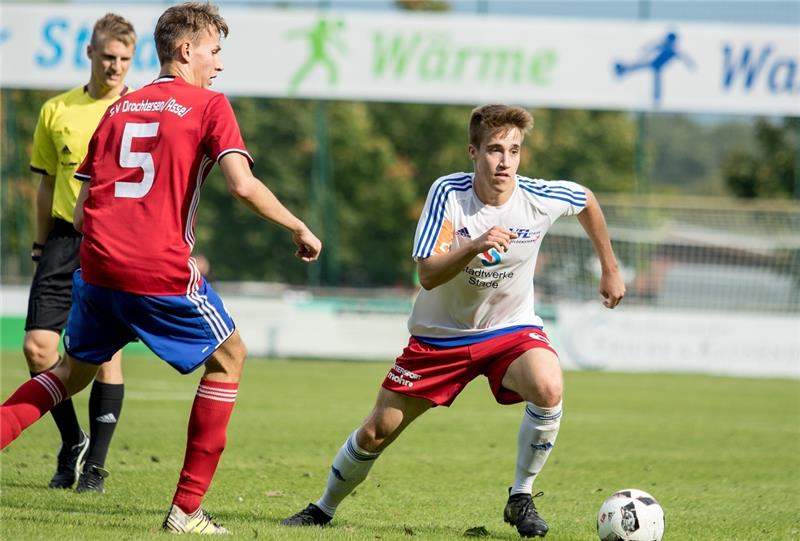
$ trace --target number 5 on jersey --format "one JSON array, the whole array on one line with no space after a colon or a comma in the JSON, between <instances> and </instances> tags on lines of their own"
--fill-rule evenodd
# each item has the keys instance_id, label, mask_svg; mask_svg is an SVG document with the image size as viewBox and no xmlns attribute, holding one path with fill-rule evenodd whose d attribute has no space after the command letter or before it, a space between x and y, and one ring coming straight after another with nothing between
<instances>
[{"instance_id":1,"label":"number 5 on jersey","mask_svg":"<svg viewBox=\"0 0 800 541\"><path fill-rule=\"evenodd\" d=\"M156 137L160 123L153 123L126 123L122 138L119 160L120 167L131 168L141 168L143 175L140 182L129 182L119 181L115 182L115 196L122 198L143 198L152 187L155 174L153 158L149 152L133 152L131 149L134 138Z\"/></svg>"}]
</instances>

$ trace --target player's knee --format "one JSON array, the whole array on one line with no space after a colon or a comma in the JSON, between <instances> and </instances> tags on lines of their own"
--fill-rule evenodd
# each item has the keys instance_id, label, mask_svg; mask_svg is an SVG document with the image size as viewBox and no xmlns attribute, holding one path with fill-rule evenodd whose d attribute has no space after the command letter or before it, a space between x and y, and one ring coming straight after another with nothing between
<instances>
[{"instance_id":1,"label":"player's knee","mask_svg":"<svg viewBox=\"0 0 800 541\"><path fill-rule=\"evenodd\" d=\"M240 380L242 370L247 354L247 349L237 333L233 333L222 345L205 363L205 375L214 374L223 375L225 381L234 382Z\"/></svg>"},{"instance_id":2,"label":"player's knee","mask_svg":"<svg viewBox=\"0 0 800 541\"><path fill-rule=\"evenodd\" d=\"M247 348L238 332L236 330L224 343L221 349L227 363L233 366L237 366L241 369L247 356Z\"/></svg>"},{"instance_id":3,"label":"player's knee","mask_svg":"<svg viewBox=\"0 0 800 541\"><path fill-rule=\"evenodd\" d=\"M552 381L544 384L539 390L539 399L536 403L540 406L549 408L557 405L562 401L563 387L562 383L559 381Z\"/></svg>"},{"instance_id":4,"label":"player's knee","mask_svg":"<svg viewBox=\"0 0 800 541\"><path fill-rule=\"evenodd\" d=\"M58 355L57 351L52 351L51 348L46 347L30 337L26 337L23 343L23 352L28 364L30 372L40 373L50 369L58 362Z\"/></svg>"},{"instance_id":5,"label":"player's knee","mask_svg":"<svg viewBox=\"0 0 800 541\"><path fill-rule=\"evenodd\" d=\"M558 405L562 401L563 385L560 379L553 378L545 381L541 380L537 381L534 385L527 389L523 390L522 397L527 401L541 407L548 408Z\"/></svg>"},{"instance_id":6,"label":"player's knee","mask_svg":"<svg viewBox=\"0 0 800 541\"><path fill-rule=\"evenodd\" d=\"M248 353L247 348L243 340L239 339L238 343L236 347L237 348L236 357L241 368L244 363L247 357Z\"/></svg>"},{"instance_id":7,"label":"player's knee","mask_svg":"<svg viewBox=\"0 0 800 541\"><path fill-rule=\"evenodd\" d=\"M244 343L240 338L233 343L229 345L225 361L225 369L230 373L241 374L247 355L247 349Z\"/></svg>"}]
</instances>

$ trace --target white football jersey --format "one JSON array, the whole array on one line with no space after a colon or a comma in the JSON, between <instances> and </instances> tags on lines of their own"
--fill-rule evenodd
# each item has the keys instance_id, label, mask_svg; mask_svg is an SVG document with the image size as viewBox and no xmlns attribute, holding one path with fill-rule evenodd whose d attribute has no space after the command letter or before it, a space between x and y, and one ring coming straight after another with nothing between
<instances>
[{"instance_id":1,"label":"white football jersey","mask_svg":"<svg viewBox=\"0 0 800 541\"><path fill-rule=\"evenodd\" d=\"M413 253L415 260L424 259L436 253L445 253L465 242L480 236L496 224L518 234L505 254L492 249L477 256L451 280L431 290L419 290L408 324L411 335L419 338L448 339L481 335L520 325L542 326L542 320L534 312L534 271L543 236L560 216L578 214L586 206L586 190L579 184L568 181L547 181L516 176L517 184L511 198L500 207L483 204L473 190L473 173L455 173L438 179L431 187L416 231Z\"/></svg>"}]
</instances>

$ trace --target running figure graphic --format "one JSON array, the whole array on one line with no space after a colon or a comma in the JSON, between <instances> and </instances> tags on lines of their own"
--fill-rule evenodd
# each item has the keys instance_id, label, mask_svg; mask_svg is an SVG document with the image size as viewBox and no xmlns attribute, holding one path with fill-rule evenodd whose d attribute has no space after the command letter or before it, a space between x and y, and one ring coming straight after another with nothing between
<instances>
[{"instance_id":1,"label":"running figure graphic","mask_svg":"<svg viewBox=\"0 0 800 541\"><path fill-rule=\"evenodd\" d=\"M652 68L654 76L653 99L655 104L660 103L661 95L661 73L664 67L674 59L678 59L682 61L690 68L694 69L694 63L688 56L679 52L676 47L677 37L676 33L670 31L660 43L646 49L641 60L628 64L621 62L617 62L614 67L617 77L621 78L630 72L636 71L645 68Z\"/></svg>"},{"instance_id":2,"label":"running figure graphic","mask_svg":"<svg viewBox=\"0 0 800 541\"><path fill-rule=\"evenodd\" d=\"M342 53L346 52L346 48L339 35L340 31L344 28L344 20L329 20L321 19L314 27L306 31L289 32L288 37L304 36L308 38L311 51L310 56L293 77L289 86L289 94L294 95L301 83L317 64L322 64L327 68L329 85L334 85L338 80L338 74L336 65L326 49L329 43L335 44Z\"/></svg>"}]
</instances>

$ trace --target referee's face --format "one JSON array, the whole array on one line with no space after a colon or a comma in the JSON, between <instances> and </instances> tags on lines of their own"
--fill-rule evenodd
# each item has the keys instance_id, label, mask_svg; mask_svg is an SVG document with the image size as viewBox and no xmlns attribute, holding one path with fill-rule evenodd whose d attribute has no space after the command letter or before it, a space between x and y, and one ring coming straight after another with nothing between
<instances>
[{"instance_id":1,"label":"referee's face","mask_svg":"<svg viewBox=\"0 0 800 541\"><path fill-rule=\"evenodd\" d=\"M103 94L116 90L123 85L134 54L134 44L127 45L120 41L112 38L106 39L101 36L96 47L89 45L87 49L87 53L91 61L91 78L100 87Z\"/></svg>"}]
</instances>

